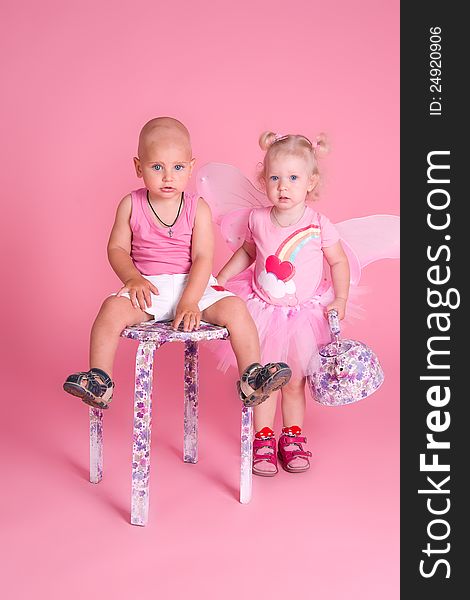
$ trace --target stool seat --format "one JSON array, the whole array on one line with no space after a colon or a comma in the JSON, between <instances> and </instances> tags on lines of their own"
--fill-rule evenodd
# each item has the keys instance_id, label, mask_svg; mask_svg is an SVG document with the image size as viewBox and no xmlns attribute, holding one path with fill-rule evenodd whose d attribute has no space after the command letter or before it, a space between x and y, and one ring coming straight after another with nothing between
<instances>
[{"instance_id":1,"label":"stool seat","mask_svg":"<svg viewBox=\"0 0 470 600\"><path fill-rule=\"evenodd\" d=\"M199 379L198 359L199 355L198 342L229 338L229 333L226 328L204 322L200 323L199 329L191 332L183 332L181 327L176 332L172 327L172 321L156 322L152 321L125 328L120 336L140 342L136 354L133 438L131 524L145 526L148 519L149 497L150 451L152 415L153 367L155 351L166 342L181 342L185 343L184 354L184 428L183 461L189 463L198 463L198 431ZM253 408L242 405L241 433L240 503L246 504L252 499L252 450L253 428ZM103 471L103 410L90 407L90 481L95 484L101 482Z\"/></svg>"},{"instance_id":2,"label":"stool seat","mask_svg":"<svg viewBox=\"0 0 470 600\"><path fill-rule=\"evenodd\" d=\"M180 329L175 331L172 327L172 321L165 321L161 322L149 321L124 329L120 336L138 341L151 342L156 342L160 344L177 341L181 342L192 341L198 342L204 340L225 339L229 337L229 333L226 328L204 322L201 322L198 330L194 330L190 332L185 332Z\"/></svg>"}]
</instances>

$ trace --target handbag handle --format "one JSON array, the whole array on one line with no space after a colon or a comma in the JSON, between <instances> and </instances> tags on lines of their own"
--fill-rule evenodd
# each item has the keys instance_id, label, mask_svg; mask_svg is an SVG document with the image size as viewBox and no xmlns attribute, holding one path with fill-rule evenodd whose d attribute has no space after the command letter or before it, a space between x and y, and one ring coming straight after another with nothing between
<instances>
[{"instance_id":1,"label":"handbag handle","mask_svg":"<svg viewBox=\"0 0 470 600\"><path fill-rule=\"evenodd\" d=\"M333 341L338 341L340 333L340 323L337 310L333 309L327 313L330 330Z\"/></svg>"}]
</instances>

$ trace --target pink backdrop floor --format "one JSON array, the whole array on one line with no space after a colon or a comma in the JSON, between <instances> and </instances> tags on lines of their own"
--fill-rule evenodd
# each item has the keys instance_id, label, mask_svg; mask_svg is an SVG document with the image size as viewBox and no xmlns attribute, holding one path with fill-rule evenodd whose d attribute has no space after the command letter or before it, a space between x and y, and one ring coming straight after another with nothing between
<instances>
[{"instance_id":1,"label":"pink backdrop floor","mask_svg":"<svg viewBox=\"0 0 470 600\"><path fill-rule=\"evenodd\" d=\"M1 457L12 454L13 459L2 466L4 489L1 500L4 588L8 599L51 598L104 598L123 599L143 595L167 594L173 598L201 597L234 599L252 592L278 599L293 585L301 598L390 600L398 598L398 373L396 345L385 347L380 343L381 327L367 335L368 344L381 348L380 355L387 379L376 395L356 405L338 409L309 405L306 429L314 455L311 472L295 476L282 471L273 479L254 478L254 497L250 505L238 504L239 428L239 402L233 393L233 375L216 375L212 387L204 379L201 384L200 431L200 460L196 466L182 463L182 379L169 378L163 364L182 365L182 346L166 346L157 352L152 459L150 521L146 529L129 525L133 357L135 344L122 339L117 365L118 388L112 409L105 417L105 475L99 486L88 483L87 408L79 402L60 393L60 373L39 383L27 411L21 403L12 411L8 427L1 434ZM381 311L394 311L398 290L378 292L369 308L372 319L379 319ZM201 352L201 369L212 369L212 356L206 349ZM390 262L382 266L391 278L397 277L397 265ZM260 580L254 572L253 563L270 575Z\"/></svg>"}]
</instances>

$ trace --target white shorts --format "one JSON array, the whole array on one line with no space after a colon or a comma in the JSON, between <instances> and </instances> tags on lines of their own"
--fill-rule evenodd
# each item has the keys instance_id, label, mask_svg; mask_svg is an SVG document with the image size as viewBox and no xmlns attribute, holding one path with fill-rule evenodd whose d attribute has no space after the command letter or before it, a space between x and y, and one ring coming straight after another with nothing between
<instances>
[{"instance_id":1,"label":"white shorts","mask_svg":"<svg viewBox=\"0 0 470 600\"><path fill-rule=\"evenodd\" d=\"M166 274L153 276L141 275L146 279L150 281L159 291L159 295L151 294L152 305L146 308L145 312L153 316L156 321L170 320L174 318L177 305L185 288L188 277L188 274ZM211 275L207 286L198 304L200 310L202 311L225 297L233 296L235 295L227 290L219 290L212 287L217 285L217 281L215 277ZM129 293L124 293L120 296L130 298Z\"/></svg>"}]
</instances>

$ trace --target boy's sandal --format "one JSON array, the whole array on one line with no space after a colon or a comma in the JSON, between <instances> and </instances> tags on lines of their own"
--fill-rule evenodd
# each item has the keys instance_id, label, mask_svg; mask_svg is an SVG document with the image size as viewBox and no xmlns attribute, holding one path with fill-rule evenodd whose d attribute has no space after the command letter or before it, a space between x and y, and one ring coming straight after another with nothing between
<instances>
[{"instance_id":1,"label":"boy's sandal","mask_svg":"<svg viewBox=\"0 0 470 600\"><path fill-rule=\"evenodd\" d=\"M305 436L290 436L284 434L280 436L278 446L278 456L282 466L287 471L293 473L304 472L310 468L310 464L308 458L312 456L312 453L303 449L302 444L306 444L307 440ZM303 466L296 466L292 464L296 458L303 458ZM287 447L292 445L296 445L296 449L287 449Z\"/></svg>"},{"instance_id":2,"label":"boy's sandal","mask_svg":"<svg viewBox=\"0 0 470 600\"><path fill-rule=\"evenodd\" d=\"M274 437L266 439L254 439L253 444L253 460L252 473L261 476L270 477L276 475L278 472L276 450L276 441ZM274 465L273 469L270 465Z\"/></svg>"},{"instance_id":3,"label":"boy's sandal","mask_svg":"<svg viewBox=\"0 0 470 600\"><path fill-rule=\"evenodd\" d=\"M280 363L269 363L263 367L260 363L253 363L245 370L237 384L238 393L245 406L249 407L258 405L264 401L275 391L279 389L288 383L291 377L291 370L286 363L278 362Z\"/></svg>"},{"instance_id":4,"label":"boy's sandal","mask_svg":"<svg viewBox=\"0 0 470 600\"><path fill-rule=\"evenodd\" d=\"M107 409L113 395L114 383L106 372L95 367L87 372L79 372L68 376L62 388L67 392L82 399L83 402L95 408L103 409Z\"/></svg>"}]
</instances>

